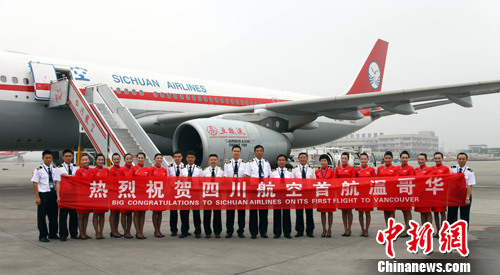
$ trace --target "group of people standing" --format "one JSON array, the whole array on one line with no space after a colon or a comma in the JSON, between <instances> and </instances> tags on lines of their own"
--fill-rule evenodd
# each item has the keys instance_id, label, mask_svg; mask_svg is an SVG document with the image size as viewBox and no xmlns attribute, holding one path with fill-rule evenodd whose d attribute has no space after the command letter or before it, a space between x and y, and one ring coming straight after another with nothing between
<instances>
[{"instance_id":1,"label":"group of people standing","mask_svg":"<svg viewBox=\"0 0 500 275\"><path fill-rule=\"evenodd\" d=\"M406 151L400 153L401 166L393 166L393 154L389 151L384 154L384 164L376 170L368 165L369 157L365 152L360 155L361 166L357 168L348 165L350 153L342 153L341 164L334 169L330 167L330 158L326 155L320 155L320 168L316 169L308 165L308 153L299 153L299 165L292 169L286 169L287 158L284 154L277 157L277 168L272 170L268 161L263 158L264 148L260 144L254 147L255 158L247 162L241 159L241 147L236 145L232 147L232 160L225 162L223 169L217 166L218 156L214 154L209 155L209 167L202 169L195 164L196 154L190 150L184 157L180 151L174 152L173 157L174 162L167 168L162 167L163 154L156 154L154 158L155 165L149 168L144 165L146 158L145 153L138 153L136 157L137 164L133 166L133 156L129 153L124 156L125 165L120 168L121 158L120 154L112 154L113 167L109 168L104 167L105 157L101 154L96 155L94 168L89 168L90 156L83 153L80 167L73 165L73 153L70 149L63 151L63 164L57 167L52 165L52 154L49 150L42 153L43 164L34 171L32 179L38 209L37 216L40 242L49 242L49 238L65 241L69 238L84 240L92 238L87 233L89 214L93 212L92 220L96 239L104 239L105 214L109 209L57 209L60 198L60 183L62 177L121 176L218 177L291 178L312 178L323 179L369 177L385 177L423 175L435 175L453 173L464 173L467 183L466 207L460 208L460 218L468 221L469 217L471 197L471 186L475 184L474 172L466 164L468 157L464 152L457 155L458 165L450 168L442 165L443 154L439 152L434 153L435 166L426 167L427 154L418 155L418 168L407 165L411 155ZM112 210L109 215L110 237L132 239L131 228L133 222L136 239L147 239L143 233L146 211ZM178 236L178 219L180 214L181 225L179 238L189 237L189 216L192 211L195 238L201 238L201 218L200 210L171 210L169 220L171 236ZM291 209L273 209L273 238L292 238ZM263 238L268 238L268 209L249 210L249 230L252 239L256 239L259 234ZM295 237L307 236L313 238L315 228L313 214L313 209L296 209ZM222 210L203 210L203 225L206 238L211 238L213 232L216 239L221 237L222 229ZM226 210L226 238L233 237L236 211L238 215L238 228L236 232L238 237L245 238L246 210L230 210ZM446 207L415 207L415 211L421 213L421 222L432 222L432 212L434 212L435 223L438 231L446 217ZM322 227L321 237L331 238L332 234L333 212L337 210L333 208L320 208ZM368 237L372 208L355 208L359 213L359 222L361 226L361 237ZM407 230L412 216L411 207L391 208L377 208L384 212L385 221L394 216L397 209L402 211ZM341 209L344 228L343 237L350 237L353 218L352 209ZM151 211L155 238L166 237L161 231L162 211ZM452 223L458 219L458 207L448 207L448 221ZM119 233L120 220L124 234ZM49 229L47 232L46 215L49 221ZM401 237L409 236L406 231ZM69 231L67 219L69 214Z\"/></svg>"}]
</instances>

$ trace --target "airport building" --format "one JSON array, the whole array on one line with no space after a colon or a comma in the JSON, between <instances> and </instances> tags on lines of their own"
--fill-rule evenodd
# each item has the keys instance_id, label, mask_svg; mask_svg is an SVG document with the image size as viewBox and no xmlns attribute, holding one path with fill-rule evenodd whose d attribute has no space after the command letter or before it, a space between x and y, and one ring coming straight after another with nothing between
<instances>
[{"instance_id":1,"label":"airport building","mask_svg":"<svg viewBox=\"0 0 500 275\"><path fill-rule=\"evenodd\" d=\"M386 135L383 133L353 133L343 138L327 144L326 146L330 146L348 148L357 148L361 147L365 150L369 150L376 155L384 152L390 150L390 151L399 152L403 150L406 150L413 154L423 153L432 154L438 150L439 140L434 131L421 131L414 134L400 134Z\"/></svg>"}]
</instances>

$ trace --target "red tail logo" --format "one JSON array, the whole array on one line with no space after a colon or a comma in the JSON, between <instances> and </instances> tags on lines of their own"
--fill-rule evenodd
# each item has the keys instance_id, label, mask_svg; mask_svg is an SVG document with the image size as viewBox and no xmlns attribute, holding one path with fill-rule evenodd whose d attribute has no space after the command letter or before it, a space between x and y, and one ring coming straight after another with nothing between
<instances>
[{"instance_id":1,"label":"red tail logo","mask_svg":"<svg viewBox=\"0 0 500 275\"><path fill-rule=\"evenodd\" d=\"M370 54L364 64L353 85L347 94L355 94L381 91L388 45L388 42L378 39Z\"/></svg>"}]
</instances>

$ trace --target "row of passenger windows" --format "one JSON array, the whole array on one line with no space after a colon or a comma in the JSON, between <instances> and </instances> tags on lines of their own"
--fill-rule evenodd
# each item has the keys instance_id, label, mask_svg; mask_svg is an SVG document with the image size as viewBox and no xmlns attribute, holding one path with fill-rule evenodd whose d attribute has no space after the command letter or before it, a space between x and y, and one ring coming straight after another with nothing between
<instances>
[{"instance_id":1,"label":"row of passenger windows","mask_svg":"<svg viewBox=\"0 0 500 275\"><path fill-rule=\"evenodd\" d=\"M0 76L0 80L2 83L6 83L8 80L8 78L6 76L2 75ZM12 77L11 80L12 83L17 84L19 83L19 79L16 77ZM29 84L29 79L27 78L23 78L23 83L27 85Z\"/></svg>"},{"instance_id":2,"label":"row of passenger windows","mask_svg":"<svg viewBox=\"0 0 500 275\"><path fill-rule=\"evenodd\" d=\"M175 94L161 92L159 93L155 91L153 93L154 97L158 97L165 98L165 96L170 99L172 98L177 99L186 100L190 100L194 102L198 101L201 102L219 103L223 104L242 105L253 105L262 104L262 102L233 99L214 97L216 96L203 96L199 95L179 94ZM119 94L123 93L127 96L130 92L133 96L138 94L144 97L144 91L141 90L137 91L134 89L130 90L126 89L121 90L120 88L116 88L116 92Z\"/></svg>"}]
</instances>

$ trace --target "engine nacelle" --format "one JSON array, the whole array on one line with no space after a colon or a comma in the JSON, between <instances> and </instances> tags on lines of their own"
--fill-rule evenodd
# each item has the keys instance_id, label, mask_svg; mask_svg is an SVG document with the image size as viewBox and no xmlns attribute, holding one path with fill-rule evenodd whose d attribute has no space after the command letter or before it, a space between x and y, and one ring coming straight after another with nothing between
<instances>
[{"instance_id":1,"label":"engine nacelle","mask_svg":"<svg viewBox=\"0 0 500 275\"><path fill-rule=\"evenodd\" d=\"M232 146L236 145L240 145L242 149L241 159L246 160L253 159L254 155L253 150L255 146L261 144L264 148L264 158L268 160L272 163L276 163L276 159L279 154L284 154L288 156L291 150L291 145L289 139L284 135L280 133L252 123L234 120L205 118L203 119L196 119L187 121L179 125L174 134L173 143L173 149L181 151L184 156L187 151L195 151L197 158L196 163L203 167L208 166L208 156L213 153L218 155L219 159L219 165L226 160L232 159Z\"/></svg>"}]
</instances>

